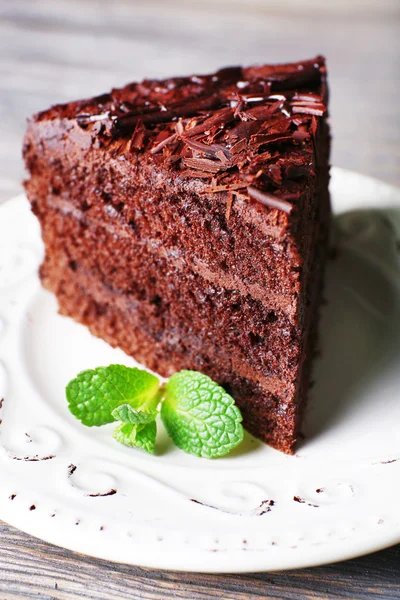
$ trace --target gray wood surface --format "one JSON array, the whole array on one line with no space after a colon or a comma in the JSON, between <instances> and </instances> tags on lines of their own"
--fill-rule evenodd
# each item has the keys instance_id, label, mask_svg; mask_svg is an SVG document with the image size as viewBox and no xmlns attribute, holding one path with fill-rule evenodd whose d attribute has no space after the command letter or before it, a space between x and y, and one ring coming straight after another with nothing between
<instances>
[{"instance_id":1,"label":"gray wood surface","mask_svg":"<svg viewBox=\"0 0 400 600\"><path fill-rule=\"evenodd\" d=\"M300 598L325 599L342 598L367 600L371 598L400 599L400 546L379 553L330 566L279 573L262 573L243 575L207 575L156 571L114 564L89 558L46 544L14 529L0 524L0 600L19 600L36 597L42 600L75 600L79 598L98 600L154 600L174 598L181 600L248 600L252 598L269 598L295 600Z\"/></svg>"},{"instance_id":2,"label":"gray wood surface","mask_svg":"<svg viewBox=\"0 0 400 600\"><path fill-rule=\"evenodd\" d=\"M300 598L315 599L348 598L352 600L373 598L400 599L400 546L379 553L330 566L277 573L262 573L243 575L207 575L158 571L114 564L86 557L46 544L14 529L0 524L0 600L36 598L43 600L75 600L79 598L98 600L156 600L167 598L174 598L182 600L248 600L252 598L269 598L295 600Z\"/></svg>"},{"instance_id":3,"label":"gray wood surface","mask_svg":"<svg viewBox=\"0 0 400 600\"><path fill-rule=\"evenodd\" d=\"M278 573L231 575L188 574L153 570L114 564L89 558L46 544L16 530L0 525L0 600L38 598L42 600L75 600L79 598L98 600L157 600L161 599L198 600L242 600L270 598L283 600L344 598L353 600L360 599L365 600L373 598L400 599L400 546L386 550L380 553L330 566Z\"/></svg>"},{"instance_id":4,"label":"gray wood surface","mask_svg":"<svg viewBox=\"0 0 400 600\"><path fill-rule=\"evenodd\" d=\"M0 0L0 201L19 191L24 172L20 152L26 117L50 104L99 93L137 78L210 71L222 65L303 59L322 52L327 56L330 73L331 109L333 132L333 163L400 185L400 112L398 107L400 63L400 0L164 0ZM187 575L121 566L83 557L41 542L0 523L0 600L29 598L48 599L154 599L177 598L243 600L249 598L400 598L400 546L366 557L331 566L277 574L234 576Z\"/></svg>"}]
</instances>

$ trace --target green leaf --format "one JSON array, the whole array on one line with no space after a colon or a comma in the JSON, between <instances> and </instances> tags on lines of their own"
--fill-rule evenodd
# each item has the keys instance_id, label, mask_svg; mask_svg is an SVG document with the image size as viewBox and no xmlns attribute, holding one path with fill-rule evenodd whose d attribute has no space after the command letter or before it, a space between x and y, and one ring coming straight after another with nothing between
<instances>
[{"instance_id":1,"label":"green leaf","mask_svg":"<svg viewBox=\"0 0 400 600\"><path fill-rule=\"evenodd\" d=\"M147 424L155 420L157 415L157 410L151 410L150 412L138 410L132 407L128 404L123 404L118 407L112 411L112 415L117 421L121 421L124 423L128 423L134 425L140 425Z\"/></svg>"},{"instance_id":2,"label":"green leaf","mask_svg":"<svg viewBox=\"0 0 400 600\"><path fill-rule=\"evenodd\" d=\"M79 419L86 426L100 426L115 421L112 411L120 405L129 404L132 408L149 412L155 409L159 400L159 379L146 371L121 365L111 365L107 367L100 367L93 370L82 371L77 377L69 382L66 388L66 395L71 413Z\"/></svg>"},{"instance_id":3,"label":"green leaf","mask_svg":"<svg viewBox=\"0 0 400 600\"><path fill-rule=\"evenodd\" d=\"M155 420L150 423L143 426L126 423L123 423L117 426L113 433L113 436L118 442L127 446L139 448L149 453L154 454L155 450L156 433L157 429Z\"/></svg>"},{"instance_id":4,"label":"green leaf","mask_svg":"<svg viewBox=\"0 0 400 600\"><path fill-rule=\"evenodd\" d=\"M242 416L239 409L235 406L233 398L207 376L195 371L182 370L171 377L165 387L165 397L161 409L161 416L168 433L176 445L184 451L200 457L210 458L223 456L239 444L243 438Z\"/></svg>"}]
</instances>

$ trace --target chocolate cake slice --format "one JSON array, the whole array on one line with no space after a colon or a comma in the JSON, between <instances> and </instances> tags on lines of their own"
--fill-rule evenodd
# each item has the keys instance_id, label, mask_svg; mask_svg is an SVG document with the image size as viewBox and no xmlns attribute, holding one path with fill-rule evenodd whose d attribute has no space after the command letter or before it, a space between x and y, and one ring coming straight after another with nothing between
<instances>
[{"instance_id":1,"label":"chocolate cake slice","mask_svg":"<svg viewBox=\"0 0 400 600\"><path fill-rule=\"evenodd\" d=\"M309 386L330 220L326 67L323 57L286 65L225 68L211 75L138 82L95 98L53 107L32 117L25 137L24 154L30 177L25 186L33 210L40 221L46 252L40 274L44 286L56 294L61 312L88 326L91 331L165 377L182 368L201 370L223 385L234 397L243 414L245 427L257 437L283 452L293 453Z\"/></svg>"}]
</instances>

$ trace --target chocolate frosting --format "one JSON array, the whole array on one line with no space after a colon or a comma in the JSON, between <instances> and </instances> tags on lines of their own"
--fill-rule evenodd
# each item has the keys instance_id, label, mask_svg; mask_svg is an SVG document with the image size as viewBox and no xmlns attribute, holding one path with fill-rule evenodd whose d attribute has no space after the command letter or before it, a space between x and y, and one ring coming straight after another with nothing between
<instances>
[{"instance_id":1,"label":"chocolate frosting","mask_svg":"<svg viewBox=\"0 0 400 600\"><path fill-rule=\"evenodd\" d=\"M52 118L76 119L81 128L93 131L102 144L111 144L116 151L124 154L137 153L165 168L176 172L182 179L197 178L205 182L207 191L226 191L235 194L244 194L255 201L290 214L302 190L301 180L314 175L318 161L314 151L319 119L327 115L327 93L325 59L319 56L314 59L301 62L274 66L232 67L219 70L215 74L144 81L131 84L96 98L58 106L36 116L38 120Z\"/></svg>"}]
</instances>

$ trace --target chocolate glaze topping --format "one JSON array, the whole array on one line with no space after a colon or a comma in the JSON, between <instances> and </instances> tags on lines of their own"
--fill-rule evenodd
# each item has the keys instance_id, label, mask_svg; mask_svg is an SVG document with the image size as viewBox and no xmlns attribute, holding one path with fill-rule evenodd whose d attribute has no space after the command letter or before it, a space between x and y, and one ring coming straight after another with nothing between
<instances>
[{"instance_id":1,"label":"chocolate glaze topping","mask_svg":"<svg viewBox=\"0 0 400 600\"><path fill-rule=\"evenodd\" d=\"M76 118L80 127L92 129L101 139L101 144L111 144L117 152L140 153L157 164L178 172L181 178L198 178L209 181L207 191L229 191L235 194L245 193L264 205L289 213L301 192L300 179L312 175L317 163L314 148L317 129L317 119L326 115L327 92L325 59L319 56L312 60L284 65L242 68L234 67L223 69L214 74L161 80L147 80L129 85L88 101L81 101L71 105L76 114L64 114L65 106L54 107L55 115Z\"/></svg>"}]
</instances>

